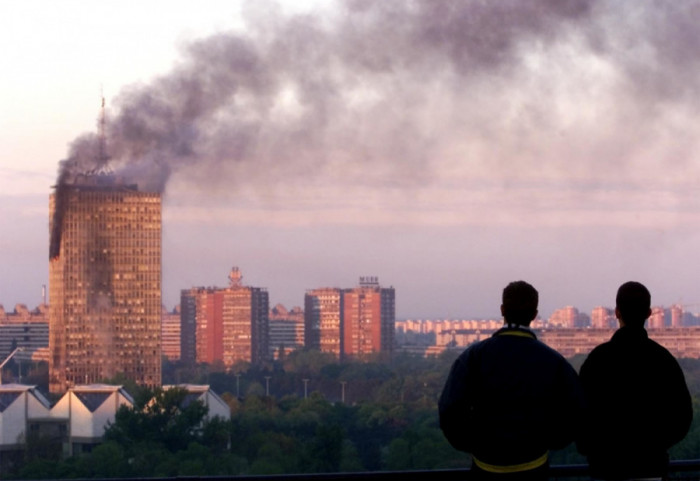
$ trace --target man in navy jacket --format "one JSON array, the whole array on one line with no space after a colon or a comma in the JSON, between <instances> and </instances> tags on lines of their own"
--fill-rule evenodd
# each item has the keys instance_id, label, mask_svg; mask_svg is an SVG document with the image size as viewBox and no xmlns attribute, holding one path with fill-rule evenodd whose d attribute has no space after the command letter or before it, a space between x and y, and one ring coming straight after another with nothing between
<instances>
[{"instance_id":1,"label":"man in navy jacket","mask_svg":"<svg viewBox=\"0 0 700 481\"><path fill-rule=\"evenodd\" d=\"M448 440L455 448L472 454L472 479L497 479L544 480L547 476L549 450L563 448L574 440L582 408L582 396L576 372L561 355L538 340L528 326L537 315L538 294L534 287L523 281L509 283L503 292L501 309L505 325L490 338L472 345L463 352L453 365L439 401L440 426Z\"/></svg>"},{"instance_id":2,"label":"man in navy jacket","mask_svg":"<svg viewBox=\"0 0 700 481\"><path fill-rule=\"evenodd\" d=\"M580 369L580 377L587 405L585 428L577 444L580 451L588 456L592 477L613 480L640 478L661 479L666 475L668 464L668 449L686 436L692 420L692 403L681 368L673 356L662 346L648 338L644 323L651 313L651 296L646 287L638 282L627 282L619 288L616 299L616 313L620 326L609 342L600 345L592 351Z\"/></svg>"}]
</instances>

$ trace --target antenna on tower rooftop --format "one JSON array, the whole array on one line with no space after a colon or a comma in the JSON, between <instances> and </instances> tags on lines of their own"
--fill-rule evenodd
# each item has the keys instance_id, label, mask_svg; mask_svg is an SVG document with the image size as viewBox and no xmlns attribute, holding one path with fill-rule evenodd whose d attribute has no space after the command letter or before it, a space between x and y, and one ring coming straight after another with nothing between
<instances>
[{"instance_id":1,"label":"antenna on tower rooftop","mask_svg":"<svg viewBox=\"0 0 700 481\"><path fill-rule=\"evenodd\" d=\"M242 284L242 275L239 268L237 267L233 267L230 272L229 275L230 287L240 287Z\"/></svg>"},{"instance_id":2,"label":"antenna on tower rooftop","mask_svg":"<svg viewBox=\"0 0 700 481\"><path fill-rule=\"evenodd\" d=\"M101 103L100 108L97 125L98 129L98 150L95 162L95 168L86 173L89 175L102 174L110 174L111 172L108 166L109 156L107 152L106 129L106 104L102 84L100 87L100 99Z\"/></svg>"}]
</instances>

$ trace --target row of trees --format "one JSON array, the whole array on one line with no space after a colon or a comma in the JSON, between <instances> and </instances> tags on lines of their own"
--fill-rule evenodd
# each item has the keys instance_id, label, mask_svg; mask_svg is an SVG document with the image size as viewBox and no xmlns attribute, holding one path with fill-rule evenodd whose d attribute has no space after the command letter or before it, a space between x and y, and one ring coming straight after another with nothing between
<instances>
[{"instance_id":1,"label":"row of trees","mask_svg":"<svg viewBox=\"0 0 700 481\"><path fill-rule=\"evenodd\" d=\"M177 390L151 392L128 387L136 392L136 404L133 409L122 408L105 435L105 441L90 452L64 460L55 452L41 448L41 439L29 442L24 461L11 476L26 479L109 477L264 474L455 468L469 466L469 457L451 448L438 427L436 400L455 354L446 354L433 360L401 355L389 362L340 363L313 352L301 352L290 356L282 363L262 368L240 366L230 373L199 367L185 380L183 367L169 366L170 374L181 376L180 382L208 382L229 404L232 414L231 421L206 420L206 409L198 402L184 405L185 391ZM700 451L700 360L681 360L688 383L695 398L695 420L687 438L672 450L672 458L694 459ZM552 464L585 463L573 446L554 454ZM341 382L346 383L346 400L342 403ZM576 358L571 362L578 367L582 359ZM155 402L148 404L154 394Z\"/></svg>"}]
</instances>

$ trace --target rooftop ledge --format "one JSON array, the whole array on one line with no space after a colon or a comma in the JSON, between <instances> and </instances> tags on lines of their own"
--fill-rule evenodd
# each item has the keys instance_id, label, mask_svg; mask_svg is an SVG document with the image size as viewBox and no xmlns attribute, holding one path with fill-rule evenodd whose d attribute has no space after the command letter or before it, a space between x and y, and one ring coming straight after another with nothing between
<instances>
[{"instance_id":1,"label":"rooftop ledge","mask_svg":"<svg viewBox=\"0 0 700 481\"><path fill-rule=\"evenodd\" d=\"M389 471L312 474L258 475L242 476L187 476L164 478L110 478L109 481L223 481L227 480L238 481L300 481L304 480L317 481L351 481L355 480L370 481L404 481L408 479L422 481L463 481L469 479L469 469L447 469L443 470ZM670 462L670 479L678 479L697 480L700 472L700 459L694 460L676 460ZM574 465L556 465L550 467L550 480L562 480L579 478L588 474L588 466L584 464ZM108 481L105 479L91 478L91 481ZM691 476L683 473L697 473Z\"/></svg>"}]
</instances>

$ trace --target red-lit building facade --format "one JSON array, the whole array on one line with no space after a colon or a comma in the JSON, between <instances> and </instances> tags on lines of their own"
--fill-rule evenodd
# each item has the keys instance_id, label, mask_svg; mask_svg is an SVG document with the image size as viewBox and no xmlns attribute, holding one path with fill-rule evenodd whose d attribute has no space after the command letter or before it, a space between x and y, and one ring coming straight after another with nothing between
<instances>
[{"instance_id":1,"label":"red-lit building facade","mask_svg":"<svg viewBox=\"0 0 700 481\"><path fill-rule=\"evenodd\" d=\"M230 284L228 288L198 287L181 291L181 353L183 361L191 363L213 363L222 362L227 368L240 361L258 363L269 358L268 323L269 299L265 289L241 285L242 277L238 268L233 268L229 276Z\"/></svg>"},{"instance_id":2,"label":"red-lit building facade","mask_svg":"<svg viewBox=\"0 0 700 481\"><path fill-rule=\"evenodd\" d=\"M382 353L391 355L394 346L395 302L395 292L393 288L381 288L376 277L362 277L359 286L351 289L329 288L314 289L305 294L305 338L307 347L335 354L339 358L362 358L371 354Z\"/></svg>"}]
</instances>

